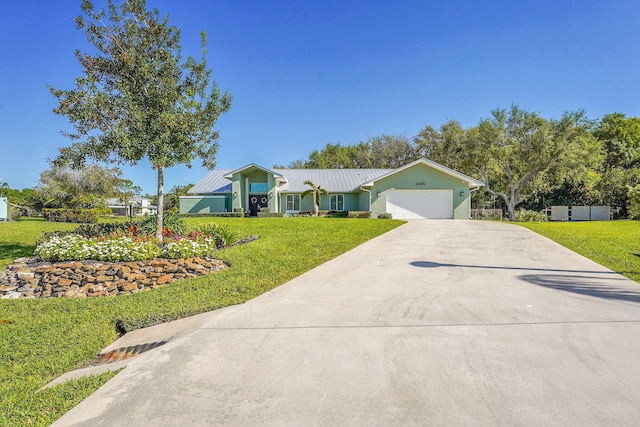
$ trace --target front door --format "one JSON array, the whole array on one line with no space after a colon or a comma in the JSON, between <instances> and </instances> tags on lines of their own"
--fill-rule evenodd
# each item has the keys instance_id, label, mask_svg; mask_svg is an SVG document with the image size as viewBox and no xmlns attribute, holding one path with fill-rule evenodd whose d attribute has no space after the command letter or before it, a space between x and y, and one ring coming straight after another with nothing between
<instances>
[{"instance_id":1,"label":"front door","mask_svg":"<svg viewBox=\"0 0 640 427\"><path fill-rule=\"evenodd\" d=\"M251 216L256 216L260 209L268 207L268 199L266 194L250 194L249 197L249 211Z\"/></svg>"}]
</instances>

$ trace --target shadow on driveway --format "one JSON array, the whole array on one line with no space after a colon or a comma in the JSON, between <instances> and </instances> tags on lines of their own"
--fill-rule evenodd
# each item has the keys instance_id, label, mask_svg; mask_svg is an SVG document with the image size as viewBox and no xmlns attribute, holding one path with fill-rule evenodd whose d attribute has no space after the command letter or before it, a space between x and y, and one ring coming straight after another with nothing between
<instances>
[{"instance_id":1,"label":"shadow on driveway","mask_svg":"<svg viewBox=\"0 0 640 427\"><path fill-rule=\"evenodd\" d=\"M578 273L569 275L555 274L527 274L516 276L521 280L533 284L557 290L607 299L640 303L640 286L637 292L627 288L617 287L610 282L615 281L628 281L615 272L607 271L573 270L498 266L452 264L427 261L416 261L409 263L416 267L426 268L455 267L481 269L492 269L526 271L535 271L557 273Z\"/></svg>"},{"instance_id":2,"label":"shadow on driveway","mask_svg":"<svg viewBox=\"0 0 640 427\"><path fill-rule=\"evenodd\" d=\"M579 270L554 269L540 268L518 267L495 266L477 265L454 264L448 263L442 263L427 261L414 261L410 263L412 266L425 268L448 267L474 268L481 269L517 270L532 271L542 271L568 273L582 273L595 274L610 275L614 276L619 274L612 271L601 271Z\"/></svg>"},{"instance_id":3,"label":"shadow on driveway","mask_svg":"<svg viewBox=\"0 0 640 427\"><path fill-rule=\"evenodd\" d=\"M627 301L629 302L640 303L640 292L635 292L627 288L618 287L601 281L601 277L581 276L568 276L548 274L533 274L519 276L520 279L532 284L562 291L576 293L600 298Z\"/></svg>"}]
</instances>

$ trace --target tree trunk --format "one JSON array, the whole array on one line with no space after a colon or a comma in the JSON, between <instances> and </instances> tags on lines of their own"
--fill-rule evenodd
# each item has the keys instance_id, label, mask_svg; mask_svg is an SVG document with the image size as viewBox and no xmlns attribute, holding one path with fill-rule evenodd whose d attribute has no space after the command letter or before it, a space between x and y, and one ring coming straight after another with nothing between
<instances>
[{"instance_id":1,"label":"tree trunk","mask_svg":"<svg viewBox=\"0 0 640 427\"><path fill-rule=\"evenodd\" d=\"M164 194L163 190L164 184L164 170L162 166L158 166L157 191L158 201L156 221L156 237L159 241L163 241L163 221L164 199Z\"/></svg>"},{"instance_id":2,"label":"tree trunk","mask_svg":"<svg viewBox=\"0 0 640 427\"><path fill-rule=\"evenodd\" d=\"M509 201L507 204L508 215L509 221L514 221L515 219L515 204L513 200L509 200Z\"/></svg>"},{"instance_id":3,"label":"tree trunk","mask_svg":"<svg viewBox=\"0 0 640 427\"><path fill-rule=\"evenodd\" d=\"M316 217L318 216L319 208L318 204L314 201L313 207L312 216Z\"/></svg>"}]
</instances>

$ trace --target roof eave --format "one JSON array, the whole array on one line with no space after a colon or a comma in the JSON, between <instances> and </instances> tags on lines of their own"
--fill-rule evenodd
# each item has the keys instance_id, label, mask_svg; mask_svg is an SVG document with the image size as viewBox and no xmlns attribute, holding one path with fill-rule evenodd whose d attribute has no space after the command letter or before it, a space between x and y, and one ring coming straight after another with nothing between
<instances>
[{"instance_id":1,"label":"roof eave","mask_svg":"<svg viewBox=\"0 0 640 427\"><path fill-rule=\"evenodd\" d=\"M286 178L281 174L269 169L254 163L252 163L245 166L235 170L226 175L222 176L228 179L232 179L233 175L235 174L251 168L257 168L266 172L270 173L277 179L284 179L284 182L286 182Z\"/></svg>"}]
</instances>

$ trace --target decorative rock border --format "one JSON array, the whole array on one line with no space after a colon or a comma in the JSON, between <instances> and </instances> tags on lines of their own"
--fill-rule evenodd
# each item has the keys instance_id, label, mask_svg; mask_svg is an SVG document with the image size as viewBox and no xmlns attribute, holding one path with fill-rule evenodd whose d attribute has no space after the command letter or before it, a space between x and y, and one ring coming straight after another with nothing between
<instances>
[{"instance_id":1,"label":"decorative rock border","mask_svg":"<svg viewBox=\"0 0 640 427\"><path fill-rule=\"evenodd\" d=\"M229 268L222 260L206 257L182 259L155 259L142 261L113 263L93 261L75 261L54 263L40 262L31 258L20 258L0 273L0 299L57 297L78 298L126 294L149 290L182 279L199 276Z\"/></svg>"}]
</instances>

